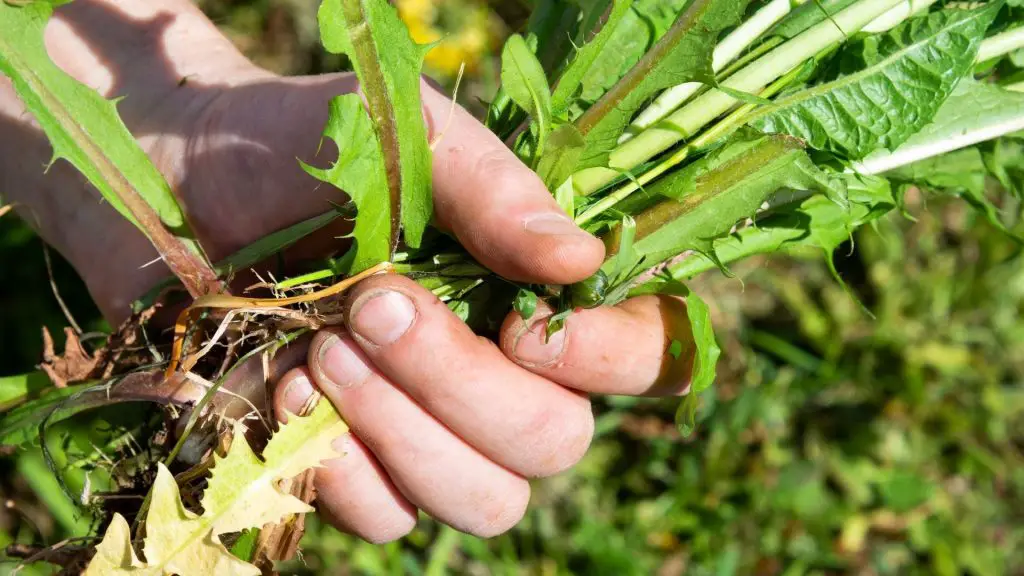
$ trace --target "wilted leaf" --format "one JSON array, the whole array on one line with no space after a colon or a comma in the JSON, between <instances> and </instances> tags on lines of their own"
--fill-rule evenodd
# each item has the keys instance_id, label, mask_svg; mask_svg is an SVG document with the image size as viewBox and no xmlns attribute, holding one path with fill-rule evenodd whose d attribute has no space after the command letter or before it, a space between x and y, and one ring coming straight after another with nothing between
<instances>
[{"instance_id":1,"label":"wilted leaf","mask_svg":"<svg viewBox=\"0 0 1024 576\"><path fill-rule=\"evenodd\" d=\"M40 366L57 388L65 388L69 383L80 382L88 379L93 376L102 359L99 353L89 354L83 348L76 332L68 326L64 330L65 337L64 352L60 355L56 354L53 339L47 328L43 327L42 331L43 343L43 360Z\"/></svg>"},{"instance_id":2,"label":"wilted leaf","mask_svg":"<svg viewBox=\"0 0 1024 576\"><path fill-rule=\"evenodd\" d=\"M260 459L254 454L244 438L244 430L238 425L226 457L217 459L202 502L204 513L196 516L182 505L174 477L160 464L146 521L147 535L143 545L147 564L141 566L132 559L128 533L116 518L99 547L105 552L100 564L90 564L86 575L150 574L186 576L204 574L248 575L261 573L257 568L236 558L221 543L217 535L261 526L293 513L311 511L310 507L290 494L282 492L277 485L280 480L292 477L337 455L332 446L333 440L348 430L330 403L323 400L308 417L289 416L288 420L270 440Z\"/></svg>"}]
</instances>

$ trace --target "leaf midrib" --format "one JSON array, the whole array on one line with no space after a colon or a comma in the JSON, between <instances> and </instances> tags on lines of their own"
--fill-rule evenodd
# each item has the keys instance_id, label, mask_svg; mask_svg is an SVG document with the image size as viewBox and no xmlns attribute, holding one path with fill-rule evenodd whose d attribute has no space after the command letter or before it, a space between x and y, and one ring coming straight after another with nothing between
<instances>
[{"instance_id":1,"label":"leaf midrib","mask_svg":"<svg viewBox=\"0 0 1024 576\"><path fill-rule=\"evenodd\" d=\"M783 100L776 102L773 106L765 108L752 116L748 122L753 122L765 116L830 92L847 87L877 73L883 73L888 68L897 64L899 60L929 44L942 35L947 34L959 27L967 24L984 15L984 12L979 11L969 17L947 24L933 34L906 46L872 66L858 72L805 91Z\"/></svg>"}]
</instances>

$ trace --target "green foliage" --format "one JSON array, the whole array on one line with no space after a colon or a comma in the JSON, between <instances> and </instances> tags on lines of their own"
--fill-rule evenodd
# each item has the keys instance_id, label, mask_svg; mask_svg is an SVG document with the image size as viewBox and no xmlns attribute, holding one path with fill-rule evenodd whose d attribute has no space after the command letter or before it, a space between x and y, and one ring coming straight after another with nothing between
<instances>
[{"instance_id":1,"label":"green foliage","mask_svg":"<svg viewBox=\"0 0 1024 576\"><path fill-rule=\"evenodd\" d=\"M521 36L513 35L506 42L502 56L502 85L504 90L516 104L528 112L536 122L537 141L535 147L534 156L538 158L545 148L548 134L552 128L552 96L545 73L540 63Z\"/></svg>"},{"instance_id":2,"label":"green foliage","mask_svg":"<svg viewBox=\"0 0 1024 576\"><path fill-rule=\"evenodd\" d=\"M35 398L38 394L51 386L49 379L44 372L38 371L20 375L0 377L0 409L4 409Z\"/></svg>"},{"instance_id":3,"label":"green foliage","mask_svg":"<svg viewBox=\"0 0 1024 576\"><path fill-rule=\"evenodd\" d=\"M648 194L670 198L636 215L637 231L633 248L636 260L642 259L650 266L690 250L715 258L714 240L724 235L741 220L752 216L781 188L827 191L833 202L844 203L845 193L837 181L820 172L810 160L799 141L785 136L760 136L751 140L741 137L717 151L705 160L658 181L648 189Z\"/></svg>"},{"instance_id":4,"label":"green foliage","mask_svg":"<svg viewBox=\"0 0 1024 576\"><path fill-rule=\"evenodd\" d=\"M880 148L895 149L931 121L936 112L974 62L981 40L1000 7L999 2L974 10L947 10L908 20L888 33L869 37L843 52L843 74L839 79L789 96L762 110L753 122L756 127L770 133L785 133L805 140L810 147L858 160Z\"/></svg>"},{"instance_id":5,"label":"green foliage","mask_svg":"<svg viewBox=\"0 0 1024 576\"><path fill-rule=\"evenodd\" d=\"M607 43L588 68L587 73L583 79L580 100L588 106L598 100L638 63L645 53L664 36L686 4L688 0L634 0L631 9L627 11L614 29L609 29L610 38L595 37L593 42L603 41Z\"/></svg>"},{"instance_id":6,"label":"green foliage","mask_svg":"<svg viewBox=\"0 0 1024 576\"><path fill-rule=\"evenodd\" d=\"M590 41L579 47L574 57L560 76L552 98L553 113L561 119L566 120L569 109L587 82L602 75L592 70L603 54L607 54L615 52L610 45L620 27L620 23L632 13L634 0L613 0L612 9L600 30Z\"/></svg>"},{"instance_id":7,"label":"green foliage","mask_svg":"<svg viewBox=\"0 0 1024 576\"><path fill-rule=\"evenodd\" d=\"M850 176L843 179L847 191L848 205L838 204L825 196L815 195L786 205L781 209L770 211L757 218L755 225L745 227L727 236L719 238L713 242L713 258L706 255L687 259L668 268L675 279L686 280L713 269L757 255L812 248L828 257L860 227L872 223L892 210L897 205L887 180L875 178Z\"/></svg>"},{"instance_id":8,"label":"green foliage","mask_svg":"<svg viewBox=\"0 0 1024 576\"><path fill-rule=\"evenodd\" d=\"M384 158L379 141L374 132L374 126L358 94L349 94L336 97L330 102L330 114L323 136L332 140L338 147L339 157L329 169L320 169L306 165L304 169L316 178L332 184L347 193L358 210L353 233L355 255L351 268L353 272L358 272L390 259L392 247L391 240L392 223L391 205L388 195L381 192L389 189Z\"/></svg>"},{"instance_id":9,"label":"green foliage","mask_svg":"<svg viewBox=\"0 0 1024 576\"><path fill-rule=\"evenodd\" d=\"M708 81L714 78L712 67L712 55L719 32L740 21L747 4L746 0L693 0L679 16L672 27L619 82L607 92L576 121L576 126L586 141L577 169L606 166L611 151L636 112L658 92L684 82L699 80Z\"/></svg>"},{"instance_id":10,"label":"green foliage","mask_svg":"<svg viewBox=\"0 0 1024 576\"><path fill-rule=\"evenodd\" d=\"M320 6L319 17L322 41L329 51L348 55L360 80L362 92L366 97L369 115L381 150L388 191L390 230L388 238L392 252L397 249L400 229L404 231L404 241L411 247L418 247L433 211L431 188L431 157L422 115L419 76L425 54L433 47L416 45L392 6L384 0L327 0ZM379 210L368 210L368 219L377 222L381 216ZM373 245L378 240L357 236L355 241Z\"/></svg>"},{"instance_id":11,"label":"green foliage","mask_svg":"<svg viewBox=\"0 0 1024 576\"><path fill-rule=\"evenodd\" d=\"M77 396L94 387L93 383L84 383L50 391L41 397L20 403L14 408L4 413L3 418L0 422L0 445L19 447L37 441L39 437L39 426L46 422L55 423L98 406L96 401L85 401Z\"/></svg>"}]
</instances>

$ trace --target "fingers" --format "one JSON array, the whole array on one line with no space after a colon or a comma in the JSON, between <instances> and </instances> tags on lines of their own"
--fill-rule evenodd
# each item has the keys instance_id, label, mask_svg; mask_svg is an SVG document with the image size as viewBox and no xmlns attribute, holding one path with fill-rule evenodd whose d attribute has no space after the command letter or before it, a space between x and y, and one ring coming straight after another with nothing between
<instances>
[{"instance_id":1,"label":"fingers","mask_svg":"<svg viewBox=\"0 0 1024 576\"><path fill-rule=\"evenodd\" d=\"M379 543L395 540L409 533L416 526L417 510L396 488L373 455L358 438L349 433L334 441L334 447L342 457L328 461L315 474L315 486L318 493L318 508L334 526L370 542ZM278 414L299 412L313 393L314 388L307 368L297 368L286 374L275 389L275 402Z\"/></svg>"},{"instance_id":2,"label":"fingers","mask_svg":"<svg viewBox=\"0 0 1024 576\"><path fill-rule=\"evenodd\" d=\"M392 382L439 421L487 457L518 474L529 477L551 476L575 464L586 453L593 431L593 417L588 399L512 364L494 344L477 336L436 298L410 280L395 275L371 278L353 289L346 322L366 357ZM311 365L316 365L328 379L341 363L325 347L317 357L311 349ZM314 338L314 347L322 342Z\"/></svg>"},{"instance_id":3,"label":"fingers","mask_svg":"<svg viewBox=\"0 0 1024 576\"><path fill-rule=\"evenodd\" d=\"M606 307L577 311L568 318L565 328L545 342L545 319L551 315L550 308L543 308L527 323L516 312L508 315L501 332L501 348L509 358L533 372L565 386L590 393L643 396L664 396L688 393L695 348L684 301L668 296L644 296L629 300L614 309ZM682 344L677 356L671 348L673 340Z\"/></svg>"},{"instance_id":4,"label":"fingers","mask_svg":"<svg viewBox=\"0 0 1024 576\"><path fill-rule=\"evenodd\" d=\"M352 430L377 458L398 490L410 501L435 518L461 531L484 537L494 536L511 528L523 515L529 499L529 486L526 480L486 458L434 418L373 366L352 337L340 330L319 332L310 349L310 363L321 367L312 371L318 386L339 411Z\"/></svg>"},{"instance_id":5,"label":"fingers","mask_svg":"<svg viewBox=\"0 0 1024 576\"><path fill-rule=\"evenodd\" d=\"M536 174L526 166L489 130L458 105L452 109L450 100L424 85L423 99L432 138L441 137L434 154L433 173L436 216L439 225L452 232L466 249L483 264L500 275L516 281L568 284L585 279L601 265L604 255L604 246L599 240L579 229L559 206Z\"/></svg>"}]
</instances>

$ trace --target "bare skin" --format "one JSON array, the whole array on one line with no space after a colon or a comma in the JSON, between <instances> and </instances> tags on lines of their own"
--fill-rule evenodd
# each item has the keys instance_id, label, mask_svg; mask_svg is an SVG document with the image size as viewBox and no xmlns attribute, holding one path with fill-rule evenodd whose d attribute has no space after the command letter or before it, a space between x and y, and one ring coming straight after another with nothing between
<instances>
[{"instance_id":1,"label":"bare skin","mask_svg":"<svg viewBox=\"0 0 1024 576\"><path fill-rule=\"evenodd\" d=\"M361 282L348 296L348 329L325 330L312 338L306 365L286 373L276 387L276 407L297 411L318 388L353 428L336 443L346 455L317 472L318 505L335 526L375 543L397 539L412 530L418 509L464 532L488 537L507 531L521 519L529 500L529 479L550 476L572 467L586 453L594 429L589 394L670 395L686 392L689 357L676 361L666 352L671 339L690 341L683 304L672 298L646 297L573 315L564 331L545 344L537 325L527 326L514 314L505 321L498 346L475 335L429 292L402 277L386 276ZM126 96L119 108L127 124L183 201L194 228L214 261L269 233L328 209L328 201L344 201L343 193L314 181L300 169L295 157L324 165L332 151L317 151L329 97L358 88L352 75L281 78L251 65L188 0L78 0L61 8L47 30L47 49L62 69L109 97ZM453 233L478 260L509 279L568 284L586 278L602 264L604 245L575 227L562 213L539 179L468 113L459 107L434 157L434 190L437 225ZM115 322L127 315L129 302L168 274L147 242L63 162L42 173L50 155L48 146L4 79L0 79L0 194L78 269L103 312ZM425 115L432 130L445 124L451 103L446 97L424 86ZM340 250L330 231L307 246L313 250Z\"/></svg>"}]
</instances>

